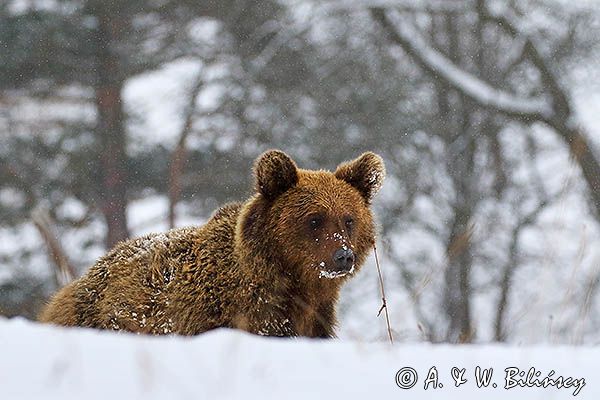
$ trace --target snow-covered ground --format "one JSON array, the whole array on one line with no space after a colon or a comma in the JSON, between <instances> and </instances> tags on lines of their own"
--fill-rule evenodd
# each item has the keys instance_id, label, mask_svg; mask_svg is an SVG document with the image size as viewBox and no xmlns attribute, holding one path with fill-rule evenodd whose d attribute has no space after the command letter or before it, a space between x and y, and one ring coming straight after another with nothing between
<instances>
[{"instance_id":1,"label":"snow-covered ground","mask_svg":"<svg viewBox=\"0 0 600 400\"><path fill-rule=\"evenodd\" d=\"M447 345L367 343L338 340L320 341L315 340L263 338L231 330L217 330L193 338L140 336L83 329L68 329L42 325L22 320L8 320L0 318L0 399L174 399L320 399L456 398L465 399L569 399L578 390L576 398L599 399L600 385L597 380L600 363L600 347L556 347L454 346ZM569 388L516 387L505 390L507 369L512 367L525 371L534 368L540 372L539 381L550 375L552 379L572 377ZM488 388L478 388L475 376L477 366L483 369L494 368ZM405 368L413 368L419 379L411 389L401 389L396 382L397 372L401 384L410 384L411 372ZM465 383L456 388L454 380L460 380L462 367ZM431 383L426 391L423 387L428 376ZM439 387L434 388L436 370ZM509 378L509 385L517 382Z\"/></svg>"}]
</instances>

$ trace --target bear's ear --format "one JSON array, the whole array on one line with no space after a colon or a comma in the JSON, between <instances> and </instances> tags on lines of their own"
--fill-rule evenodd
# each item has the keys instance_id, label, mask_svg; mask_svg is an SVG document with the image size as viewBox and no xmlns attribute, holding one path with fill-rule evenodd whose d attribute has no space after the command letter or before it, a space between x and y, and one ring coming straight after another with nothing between
<instances>
[{"instance_id":1,"label":"bear's ear","mask_svg":"<svg viewBox=\"0 0 600 400\"><path fill-rule=\"evenodd\" d=\"M376 154L371 152L366 152L354 160L340 164L334 173L337 178L345 181L358 190L369 205L374 196L380 188L383 182L385 175L385 166L382 158Z\"/></svg>"},{"instance_id":2,"label":"bear's ear","mask_svg":"<svg viewBox=\"0 0 600 400\"><path fill-rule=\"evenodd\" d=\"M297 167L293 160L288 155L281 151L277 150L271 150L262 154L255 163L256 190L269 200L272 200L293 186L298 182L298 176Z\"/></svg>"}]
</instances>

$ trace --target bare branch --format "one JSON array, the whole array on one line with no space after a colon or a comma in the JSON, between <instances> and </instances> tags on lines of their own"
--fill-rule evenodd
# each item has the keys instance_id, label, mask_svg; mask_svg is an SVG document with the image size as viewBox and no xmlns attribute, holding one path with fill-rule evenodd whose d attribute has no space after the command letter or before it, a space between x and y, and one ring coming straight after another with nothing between
<instances>
[{"instance_id":1,"label":"bare branch","mask_svg":"<svg viewBox=\"0 0 600 400\"><path fill-rule=\"evenodd\" d=\"M577 125L573 116L571 104L567 91L563 89L557 76L548 62L543 56L535 40L525 32L517 16L505 9L502 13L485 10L480 10L481 17L501 26L515 38L524 38L525 42L523 52L539 71L543 85L548 91L552 99L553 113L550 118L544 120L561 138L567 145L573 157L580 167L593 201L593 211L596 217L600 219L600 164L586 136Z\"/></svg>"},{"instance_id":2,"label":"bare branch","mask_svg":"<svg viewBox=\"0 0 600 400\"><path fill-rule=\"evenodd\" d=\"M592 275L586 280L585 293L580 310L574 337L574 344L580 344L583 342L584 326L594 302L594 299L597 295L600 284L600 270L596 269Z\"/></svg>"},{"instance_id":3,"label":"bare branch","mask_svg":"<svg viewBox=\"0 0 600 400\"><path fill-rule=\"evenodd\" d=\"M47 209L41 207L37 207L32 211L31 216L33 222L37 228L48 248L51 257L56 267L54 271L55 273L55 281L58 287L63 287L72 281L75 276L75 272L65 252L52 229L53 224L49 213Z\"/></svg>"},{"instance_id":4,"label":"bare branch","mask_svg":"<svg viewBox=\"0 0 600 400\"><path fill-rule=\"evenodd\" d=\"M186 150L186 146L187 140L192 130L196 99L205 82L201 72L191 89L184 113L184 120L177 144L173 152L169 168L169 209L168 218L169 228L175 228L175 208L181 195L181 174L182 176Z\"/></svg>"},{"instance_id":5,"label":"bare branch","mask_svg":"<svg viewBox=\"0 0 600 400\"><path fill-rule=\"evenodd\" d=\"M535 39L529 35L520 27L522 24L518 22L518 17L510 14L508 10L504 10L502 14L498 13L493 13L484 9L480 9L480 17L487 22L493 22L507 31L513 38L524 40L523 49L522 49L524 57L530 60L538 70L540 72L543 86L549 90L552 100L554 114L558 114L563 118L568 118L571 114L571 110L568 99L565 92L551 67L543 56Z\"/></svg>"},{"instance_id":6,"label":"bare branch","mask_svg":"<svg viewBox=\"0 0 600 400\"><path fill-rule=\"evenodd\" d=\"M506 341L505 315L508 305L508 299L510 290L512 286L513 277L519 265L518 260L518 252L520 235L523 230L533 225L539 215L545 208L549 202L548 200L543 200L532 211L525 215L513 229L511 235L511 242L509 246L509 259L505 265L500 286L500 295L496 309L497 309L494 326L495 341Z\"/></svg>"}]
</instances>

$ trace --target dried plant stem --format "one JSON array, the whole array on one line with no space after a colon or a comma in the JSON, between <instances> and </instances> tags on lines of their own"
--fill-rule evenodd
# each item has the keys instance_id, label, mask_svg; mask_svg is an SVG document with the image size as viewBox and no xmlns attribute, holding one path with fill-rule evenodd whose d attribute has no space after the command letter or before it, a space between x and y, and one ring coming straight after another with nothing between
<instances>
[{"instance_id":1,"label":"dried plant stem","mask_svg":"<svg viewBox=\"0 0 600 400\"><path fill-rule=\"evenodd\" d=\"M380 266L377 251L375 244L373 247L376 264L379 279L382 298L382 303L381 307L378 312L377 316L380 316L382 311L385 311L385 315L389 339L391 344L393 344L393 339L389 316L386 299L383 280Z\"/></svg>"}]
</instances>

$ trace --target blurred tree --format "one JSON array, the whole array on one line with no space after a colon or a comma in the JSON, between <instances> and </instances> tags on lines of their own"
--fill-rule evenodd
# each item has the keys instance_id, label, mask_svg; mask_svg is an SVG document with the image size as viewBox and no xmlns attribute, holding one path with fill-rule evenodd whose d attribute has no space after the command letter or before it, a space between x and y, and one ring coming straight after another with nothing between
<instances>
[{"instance_id":1,"label":"blurred tree","mask_svg":"<svg viewBox=\"0 0 600 400\"><path fill-rule=\"evenodd\" d=\"M472 315L470 311L474 296L471 272L480 244L473 242L473 219L479 204L494 195L501 200L510 190L513 183L507 181L509 173L498 137L509 120L529 124L539 122L550 126L566 144L580 167L592 198L592 213L600 211L600 165L587 139L578 126L569 95L557 76L571 52L563 50L585 47L590 37L580 33L580 24L590 20L587 11L560 12L561 18L569 18L556 30L567 33L549 35L544 42L533 33L525 32L527 11L543 14L534 2L521 2L511 8L489 1L479 0L474 2L464 2L460 8L407 10L400 7L374 7L370 9L371 16L381 27L389 40L400 47L432 80L436 88L441 129L429 129L446 139L446 170L453 187L448 239L446 243L446 259L443 307L448 322L445 341L470 341L474 335ZM554 197L538 189L538 205L519 217L512 231L509 254L499 285L500 293L494 327L496 340L506 340L505 315L513 276L517 267L519 233L534 223L537 216ZM428 323L432 339L440 337L438 328ZM486 170L494 178L492 187L486 187ZM478 165L477 159L486 161L487 165Z\"/></svg>"},{"instance_id":2,"label":"blurred tree","mask_svg":"<svg viewBox=\"0 0 600 400\"><path fill-rule=\"evenodd\" d=\"M583 13L573 13L567 14L572 21L566 25L571 29L560 42L544 52L539 38L524 30L524 18L525 10L519 10L521 15L515 10L509 7L500 7L501 11L496 11L483 0L478 0L474 8L479 26L489 25L506 33L512 40L510 54L512 58L509 63L499 61L496 65L505 67L503 74L507 81L490 83L490 79L458 65L424 40L419 31L410 27L410 23L394 23L383 8L372 8L372 15L386 30L390 38L404 49L425 71L487 109L526 123L543 123L551 127L564 142L579 165L589 189L594 211L600 219L600 164L585 134L581 132L569 94L559 79L556 70L565 52L563 48L577 47L574 42L575 29L581 24L588 20ZM525 85L532 89L525 96L506 90L497 89L494 83L501 87L509 88L514 85L513 72L523 66L535 70L534 78ZM523 9L532 8L528 4Z\"/></svg>"},{"instance_id":3,"label":"blurred tree","mask_svg":"<svg viewBox=\"0 0 600 400\"><path fill-rule=\"evenodd\" d=\"M50 9L28 8L15 13L9 12L9 4L3 7L0 40L7 51L0 64L3 87L28 89L27 95L42 96L55 95L65 88L78 87L86 94L83 99L95 107L96 121L92 127L94 146L92 152L86 145L85 156L92 167L91 172L99 179L84 187L91 192L86 194L86 200L93 201L103 213L107 227L106 244L108 248L128 236L126 212L127 164L125 149L126 143L122 97L123 84L127 78L157 66L163 60L163 48L159 44L149 55L137 50L166 22L150 18L154 10L143 10L143 2L83 1L60 1Z\"/></svg>"}]
</instances>

